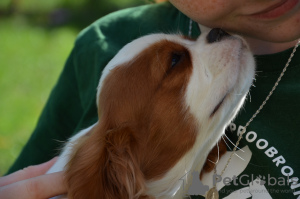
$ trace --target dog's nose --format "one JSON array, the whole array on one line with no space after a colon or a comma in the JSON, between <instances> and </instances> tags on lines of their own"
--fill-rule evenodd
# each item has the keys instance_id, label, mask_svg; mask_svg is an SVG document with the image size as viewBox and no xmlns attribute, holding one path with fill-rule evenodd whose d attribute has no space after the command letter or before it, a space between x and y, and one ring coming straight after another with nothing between
<instances>
[{"instance_id":1,"label":"dog's nose","mask_svg":"<svg viewBox=\"0 0 300 199\"><path fill-rule=\"evenodd\" d=\"M207 42L210 43L218 42L219 41L223 38L227 36L230 36L230 34L229 34L223 30L219 28L214 28L208 33L207 38Z\"/></svg>"}]
</instances>

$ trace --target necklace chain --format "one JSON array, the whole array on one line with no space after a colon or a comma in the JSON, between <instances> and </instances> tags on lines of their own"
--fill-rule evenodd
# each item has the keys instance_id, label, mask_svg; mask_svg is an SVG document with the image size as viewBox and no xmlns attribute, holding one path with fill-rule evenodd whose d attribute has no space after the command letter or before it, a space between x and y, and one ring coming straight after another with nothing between
<instances>
[{"instance_id":1,"label":"necklace chain","mask_svg":"<svg viewBox=\"0 0 300 199\"><path fill-rule=\"evenodd\" d=\"M296 50L300 43L300 38L295 46L284 68L283 69L283 70L277 80L272 89L266 98L260 106L258 110L256 112L250 119L246 124L244 128L246 129L249 125L262 109L273 93L277 87L279 83L281 80L281 79L286 71L286 70L290 63L296 51ZM244 131L243 132L244 134Z\"/></svg>"}]
</instances>

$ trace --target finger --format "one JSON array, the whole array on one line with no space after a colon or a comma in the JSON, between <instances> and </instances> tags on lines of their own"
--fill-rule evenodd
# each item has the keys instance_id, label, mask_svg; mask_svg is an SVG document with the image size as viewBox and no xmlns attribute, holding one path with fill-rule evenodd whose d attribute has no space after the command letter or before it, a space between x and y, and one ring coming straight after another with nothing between
<instances>
[{"instance_id":1,"label":"finger","mask_svg":"<svg viewBox=\"0 0 300 199\"><path fill-rule=\"evenodd\" d=\"M7 176L1 177L0 180L0 187L3 186L19 181L35 177L41 175L45 174L47 170L49 170L52 165L56 162L57 158L57 156L49 161L39 165L31 166L15 172Z\"/></svg>"},{"instance_id":2,"label":"finger","mask_svg":"<svg viewBox=\"0 0 300 199\"><path fill-rule=\"evenodd\" d=\"M2 187L0 187L0 191L1 199L16 199L14 198L23 199L40 199L49 198L66 193L67 189L64 183L63 178L63 173L61 172L56 172L58 173L53 173L40 176L25 180L21 181Z\"/></svg>"}]
</instances>

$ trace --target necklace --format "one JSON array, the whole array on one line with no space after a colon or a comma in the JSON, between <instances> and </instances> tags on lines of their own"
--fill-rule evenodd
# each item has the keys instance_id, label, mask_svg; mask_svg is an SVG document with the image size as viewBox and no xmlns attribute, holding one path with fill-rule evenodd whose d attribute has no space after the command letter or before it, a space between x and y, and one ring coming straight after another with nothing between
<instances>
[{"instance_id":1,"label":"necklace","mask_svg":"<svg viewBox=\"0 0 300 199\"><path fill-rule=\"evenodd\" d=\"M260 112L263 108L277 87L282 78L294 55L297 49L297 48L300 44L300 40L299 38L295 46L294 47L292 52L286 64L277 80L269 93L258 109L252 116L243 128L242 132L240 134L233 150L228 160L227 161L225 166L221 172L222 173L218 176L222 176L227 168L232 158L233 154L235 154L236 151L241 139L246 131L246 129L254 119ZM219 199L219 195L218 191L216 187L216 183L214 183L212 188L208 190L207 194L206 195L206 199ZM189 31L188 33L191 38L192 30L192 21L190 18L189 27ZM216 174L217 173L216 166L219 160L219 152L218 154L218 159L216 163L212 162L215 164L214 170L214 174ZM216 182L219 180L217 179L214 181ZM218 175L213 175L216 176Z\"/></svg>"}]
</instances>

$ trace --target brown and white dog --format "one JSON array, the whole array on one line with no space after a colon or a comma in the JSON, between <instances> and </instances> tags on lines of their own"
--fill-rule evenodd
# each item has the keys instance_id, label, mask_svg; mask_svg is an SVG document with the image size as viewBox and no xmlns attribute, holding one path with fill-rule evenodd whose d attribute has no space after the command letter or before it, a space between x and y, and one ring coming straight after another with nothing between
<instances>
[{"instance_id":1,"label":"brown and white dog","mask_svg":"<svg viewBox=\"0 0 300 199\"><path fill-rule=\"evenodd\" d=\"M253 57L244 41L238 37L228 35L220 29L214 29L208 33L204 33L195 41L176 35L156 34L145 36L133 41L122 48L119 52L108 64L104 70L100 80L97 95L97 100L99 121L92 126L80 132L69 140L56 164L50 169L48 173L65 170L66 180L68 187L68 198L85 199L135 199L170 198L182 198L180 191L182 184L181 178L191 170L202 167L210 150L214 147L228 124L235 116L241 106L250 87L253 79L255 66Z\"/></svg>"}]
</instances>

